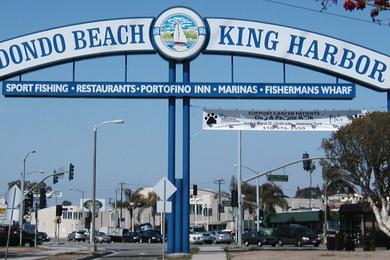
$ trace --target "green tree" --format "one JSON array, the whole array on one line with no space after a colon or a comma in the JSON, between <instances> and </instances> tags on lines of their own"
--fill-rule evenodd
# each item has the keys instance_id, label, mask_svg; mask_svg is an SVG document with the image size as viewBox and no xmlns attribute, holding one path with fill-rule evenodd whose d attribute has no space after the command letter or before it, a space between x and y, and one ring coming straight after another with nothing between
<instances>
[{"instance_id":1,"label":"green tree","mask_svg":"<svg viewBox=\"0 0 390 260\"><path fill-rule=\"evenodd\" d=\"M153 192L148 192L148 195L146 199L146 206L150 208L151 208L151 213L153 221L153 226L155 226L155 218L157 211L157 195L156 193L152 191Z\"/></svg>"},{"instance_id":2,"label":"green tree","mask_svg":"<svg viewBox=\"0 0 390 260\"><path fill-rule=\"evenodd\" d=\"M137 216L136 217L139 223L141 214L147 203L147 201L145 197L141 192L142 188L140 188L135 190L127 189L124 190L126 201L122 204L120 206L129 210L131 221L133 221L133 217L137 208L138 208Z\"/></svg>"},{"instance_id":3,"label":"green tree","mask_svg":"<svg viewBox=\"0 0 390 260\"><path fill-rule=\"evenodd\" d=\"M62 203L62 206L72 206L72 202L68 200L64 200Z\"/></svg>"},{"instance_id":4,"label":"green tree","mask_svg":"<svg viewBox=\"0 0 390 260\"><path fill-rule=\"evenodd\" d=\"M307 187L300 189L298 186L295 196L295 198L300 198L311 199L309 198L316 199L321 198L322 194L322 190L317 186L318 187Z\"/></svg>"},{"instance_id":5,"label":"green tree","mask_svg":"<svg viewBox=\"0 0 390 260\"><path fill-rule=\"evenodd\" d=\"M330 137L322 141L322 146L329 161L330 167L336 170L340 178L354 186L358 187L369 203L375 215L378 224L378 228L390 237L390 203L389 199L390 195L390 112L374 112L365 117L356 119L350 124L341 128Z\"/></svg>"},{"instance_id":6,"label":"green tree","mask_svg":"<svg viewBox=\"0 0 390 260\"><path fill-rule=\"evenodd\" d=\"M322 176L324 181L324 185L323 189L324 193L326 188L326 192L327 196L331 196L337 194L354 194L356 191L355 186L344 179L340 173L338 172L337 168L331 166L327 160L321 160L320 165L321 163L322 169Z\"/></svg>"}]
</instances>

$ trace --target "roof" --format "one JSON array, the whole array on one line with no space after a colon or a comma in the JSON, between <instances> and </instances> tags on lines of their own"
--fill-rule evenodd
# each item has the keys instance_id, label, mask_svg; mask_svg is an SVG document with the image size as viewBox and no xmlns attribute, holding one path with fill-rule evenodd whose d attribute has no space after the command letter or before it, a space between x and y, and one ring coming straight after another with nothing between
<instances>
[{"instance_id":1,"label":"roof","mask_svg":"<svg viewBox=\"0 0 390 260\"><path fill-rule=\"evenodd\" d=\"M315 222L320 220L321 212L323 211L298 211L296 212L288 212L278 213L274 215L271 215L270 222L271 223L281 223L296 222L294 223L303 222Z\"/></svg>"}]
</instances>

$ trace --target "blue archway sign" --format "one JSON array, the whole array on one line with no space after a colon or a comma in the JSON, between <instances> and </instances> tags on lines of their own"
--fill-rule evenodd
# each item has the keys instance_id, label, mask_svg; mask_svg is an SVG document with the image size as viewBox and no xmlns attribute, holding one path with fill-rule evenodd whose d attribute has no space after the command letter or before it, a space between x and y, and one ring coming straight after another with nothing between
<instances>
[{"instance_id":1,"label":"blue archway sign","mask_svg":"<svg viewBox=\"0 0 390 260\"><path fill-rule=\"evenodd\" d=\"M134 18L116 19L84 23L51 29L7 40L0 43L0 80L3 80L2 93L8 97L79 97L128 98L147 97L168 99L168 180L176 185L177 191L171 200L173 204L174 213L168 216L168 253L178 252L189 253L189 199L190 177L190 98L278 98L282 99L319 98L327 99L331 98L348 99L355 97L355 83L380 91L387 91L388 109L390 111L390 56L348 42L323 35L294 28L255 21L219 18L202 18L193 10L183 7L174 7L163 12L156 18ZM38 82L4 81L12 76L46 67L96 56L115 54L152 53L157 52L169 62L169 81L157 84L148 82L99 82ZM234 83L233 76L231 83L190 83L190 63L199 53L231 55L233 68L233 55L242 55L269 59L305 67L349 80L352 84L264 83ZM183 98L183 179L177 179L175 175L175 152L176 98ZM183 63L183 83L176 83L176 63Z\"/></svg>"}]
</instances>

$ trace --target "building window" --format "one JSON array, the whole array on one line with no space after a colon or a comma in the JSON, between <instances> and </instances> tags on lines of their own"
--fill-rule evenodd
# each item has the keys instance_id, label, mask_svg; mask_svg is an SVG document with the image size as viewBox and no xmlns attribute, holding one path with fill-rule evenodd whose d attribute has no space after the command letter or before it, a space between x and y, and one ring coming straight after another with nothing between
<instances>
[{"instance_id":1,"label":"building window","mask_svg":"<svg viewBox=\"0 0 390 260\"><path fill-rule=\"evenodd\" d=\"M62 214L62 218L65 219L67 219L67 212L63 212Z\"/></svg>"},{"instance_id":2,"label":"building window","mask_svg":"<svg viewBox=\"0 0 390 260\"><path fill-rule=\"evenodd\" d=\"M213 215L212 212L212 208L207 208L205 211L205 216L212 216Z\"/></svg>"},{"instance_id":3,"label":"building window","mask_svg":"<svg viewBox=\"0 0 390 260\"><path fill-rule=\"evenodd\" d=\"M67 217L68 219L72 219L72 212L67 212L68 216Z\"/></svg>"}]
</instances>

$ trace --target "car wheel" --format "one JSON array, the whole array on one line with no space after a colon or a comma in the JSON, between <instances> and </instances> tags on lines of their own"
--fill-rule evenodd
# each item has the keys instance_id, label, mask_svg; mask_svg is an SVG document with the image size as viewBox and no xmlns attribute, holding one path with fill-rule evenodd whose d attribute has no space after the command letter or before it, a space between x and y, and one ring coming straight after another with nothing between
<instances>
[{"instance_id":1,"label":"car wheel","mask_svg":"<svg viewBox=\"0 0 390 260\"><path fill-rule=\"evenodd\" d=\"M30 247L34 247L34 241L29 241L29 245Z\"/></svg>"},{"instance_id":2,"label":"car wheel","mask_svg":"<svg viewBox=\"0 0 390 260\"><path fill-rule=\"evenodd\" d=\"M150 237L148 240L149 245L151 242L152 242Z\"/></svg>"},{"instance_id":3,"label":"car wheel","mask_svg":"<svg viewBox=\"0 0 390 260\"><path fill-rule=\"evenodd\" d=\"M282 248L283 244L282 240L278 240L277 244L280 248L281 246Z\"/></svg>"},{"instance_id":4,"label":"car wheel","mask_svg":"<svg viewBox=\"0 0 390 260\"><path fill-rule=\"evenodd\" d=\"M303 245L301 240L298 240L296 245L298 246L296 247L302 247Z\"/></svg>"},{"instance_id":5,"label":"car wheel","mask_svg":"<svg viewBox=\"0 0 390 260\"><path fill-rule=\"evenodd\" d=\"M260 240L257 245L259 247L263 246L262 245L262 242Z\"/></svg>"},{"instance_id":6,"label":"car wheel","mask_svg":"<svg viewBox=\"0 0 390 260\"><path fill-rule=\"evenodd\" d=\"M273 245L272 243L272 247L276 247L276 246L275 242Z\"/></svg>"},{"instance_id":7,"label":"car wheel","mask_svg":"<svg viewBox=\"0 0 390 260\"><path fill-rule=\"evenodd\" d=\"M245 246L249 247L247 246L249 246L249 242L247 241L245 241Z\"/></svg>"},{"instance_id":8,"label":"car wheel","mask_svg":"<svg viewBox=\"0 0 390 260\"><path fill-rule=\"evenodd\" d=\"M73 238L73 242L77 241L75 240L77 239Z\"/></svg>"}]
</instances>

